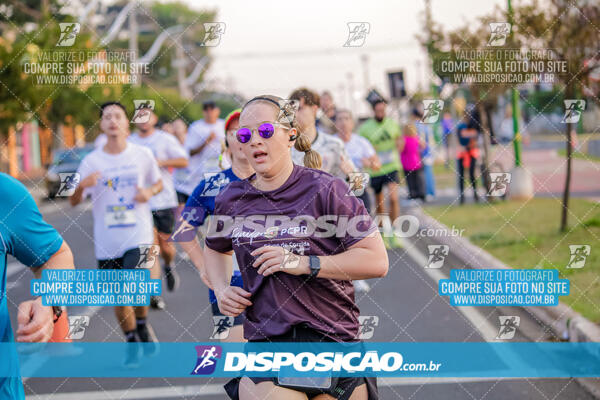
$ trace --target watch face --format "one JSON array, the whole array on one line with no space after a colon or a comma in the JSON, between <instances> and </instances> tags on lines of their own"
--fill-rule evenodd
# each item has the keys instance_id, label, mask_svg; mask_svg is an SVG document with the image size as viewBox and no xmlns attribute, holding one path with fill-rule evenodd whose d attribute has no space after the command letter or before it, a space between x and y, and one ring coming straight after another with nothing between
<instances>
[{"instance_id":1,"label":"watch face","mask_svg":"<svg viewBox=\"0 0 600 400\"><path fill-rule=\"evenodd\" d=\"M311 273L312 276L316 276L320 270L320 261L318 257L316 256L310 256L309 258L309 262Z\"/></svg>"}]
</instances>

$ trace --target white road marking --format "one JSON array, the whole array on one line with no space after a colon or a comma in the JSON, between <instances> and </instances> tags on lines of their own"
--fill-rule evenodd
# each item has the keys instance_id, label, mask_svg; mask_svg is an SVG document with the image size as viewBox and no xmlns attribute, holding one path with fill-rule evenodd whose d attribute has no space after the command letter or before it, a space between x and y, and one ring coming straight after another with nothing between
<instances>
[{"instance_id":1,"label":"white road marking","mask_svg":"<svg viewBox=\"0 0 600 400\"><path fill-rule=\"evenodd\" d=\"M119 390L97 391L74 392L68 393L55 393L51 395L52 400L78 400L82 399L91 400L109 400L118 399L122 400L143 399L151 399L180 398L186 396L200 397L224 395L225 393L222 384L208 384L204 385L188 385L161 387L141 388L136 388ZM494 378L490 377L478 378L448 378L444 377L436 378L423 378L416 377L412 378L378 378L378 383L381 388L389 386L410 386L428 384L448 384L482 382L495 382L499 380L518 380L527 378ZM46 399L48 394L27 395L28 400Z\"/></svg>"},{"instance_id":2,"label":"white road marking","mask_svg":"<svg viewBox=\"0 0 600 400\"><path fill-rule=\"evenodd\" d=\"M469 306L459 306L461 307L456 307L472 324L481 334L486 341L491 342L495 342L498 331L498 328L492 325L475 307ZM409 256L420 266L424 269L425 273L437 284L440 279L446 279L448 278L440 269L428 268L423 267L428 264L428 257L424 255L411 243L406 240L402 241L404 248Z\"/></svg>"}]
</instances>

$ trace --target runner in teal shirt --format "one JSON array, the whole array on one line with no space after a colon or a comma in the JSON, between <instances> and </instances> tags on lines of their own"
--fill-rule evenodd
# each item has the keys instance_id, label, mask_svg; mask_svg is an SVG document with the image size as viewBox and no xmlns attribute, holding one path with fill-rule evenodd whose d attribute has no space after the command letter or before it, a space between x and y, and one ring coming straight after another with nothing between
<instances>
[{"instance_id":1,"label":"runner in teal shirt","mask_svg":"<svg viewBox=\"0 0 600 400\"><path fill-rule=\"evenodd\" d=\"M7 255L11 255L24 265L31 267L43 266L63 245L63 239L54 228L44 221L35 202L27 190L20 182L4 173L0 173L0 228L0 342L15 342L10 322L7 301L6 285L7 275ZM0 377L0 400L18 400L25 399L23 386L19 377L19 367L16 349L13 345L8 354L0 355L0 369L3 373ZM65 244L71 258L70 265L65 265L65 268L72 268L72 257L68 248ZM32 307L33 318L36 318L36 306Z\"/></svg>"}]
</instances>

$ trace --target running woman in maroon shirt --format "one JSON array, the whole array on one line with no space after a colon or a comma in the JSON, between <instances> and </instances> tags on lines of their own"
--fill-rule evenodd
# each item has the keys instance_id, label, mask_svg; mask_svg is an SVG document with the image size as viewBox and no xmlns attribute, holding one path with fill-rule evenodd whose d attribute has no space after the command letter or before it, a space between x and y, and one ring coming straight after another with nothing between
<instances>
[{"instance_id":1,"label":"running woman in maroon shirt","mask_svg":"<svg viewBox=\"0 0 600 400\"><path fill-rule=\"evenodd\" d=\"M215 218L206 238L205 264L208 277L215 291L221 313L236 316L245 311L244 335L250 341L327 341L350 342L357 340L359 311L354 300L354 290L351 280L384 277L388 269L388 259L384 244L361 201L353 196L348 196L349 187L345 182L322 171L293 164L290 150L292 146L305 153L304 165L319 168L320 156L310 148L310 144L294 127L294 108L276 96L260 96L249 101L242 110L237 138L256 173L247 179L231 183L216 198ZM226 388L232 398L249 399L377 399L376 379L357 377L332 379L330 388L287 388L276 378L243 378L230 381ZM244 288L230 286L230 278L226 273L230 268L232 251L234 251L243 277ZM331 225L323 229L314 227L315 221L325 215ZM230 223L224 220L234 217L236 222Z\"/></svg>"}]
</instances>

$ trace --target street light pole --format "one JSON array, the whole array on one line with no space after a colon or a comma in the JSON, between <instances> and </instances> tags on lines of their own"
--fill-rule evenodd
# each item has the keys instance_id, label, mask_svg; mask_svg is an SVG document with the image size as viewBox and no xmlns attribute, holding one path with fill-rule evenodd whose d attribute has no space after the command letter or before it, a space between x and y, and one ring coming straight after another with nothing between
<instances>
[{"instance_id":1,"label":"street light pole","mask_svg":"<svg viewBox=\"0 0 600 400\"><path fill-rule=\"evenodd\" d=\"M363 70L363 82L365 94L369 91L370 82L369 81L369 69L368 71L369 56L366 54L362 54L361 57L362 64Z\"/></svg>"},{"instance_id":2,"label":"street light pole","mask_svg":"<svg viewBox=\"0 0 600 400\"><path fill-rule=\"evenodd\" d=\"M522 166L521 157L521 135L519 132L520 107L519 109L519 95L515 86L511 90L513 130L514 135L513 140L515 164L511 171L511 176L510 187L508 195L510 199L517 199L524 200L531 199L534 195L533 180L530 171ZM508 17L511 28L511 38L510 43L514 46L516 41L512 40L514 37L512 32L513 20L513 10L511 4L511 0L507 0L508 10Z\"/></svg>"},{"instance_id":3,"label":"street light pole","mask_svg":"<svg viewBox=\"0 0 600 400\"><path fill-rule=\"evenodd\" d=\"M519 122L520 116L519 99L519 95L517 90L514 86L511 90L512 109L513 127L513 143L515 159L515 167L521 167L521 135L519 132ZM513 12L511 4L511 0L507 0L508 10L509 22L511 26L511 34L512 36L513 16Z\"/></svg>"}]
</instances>

